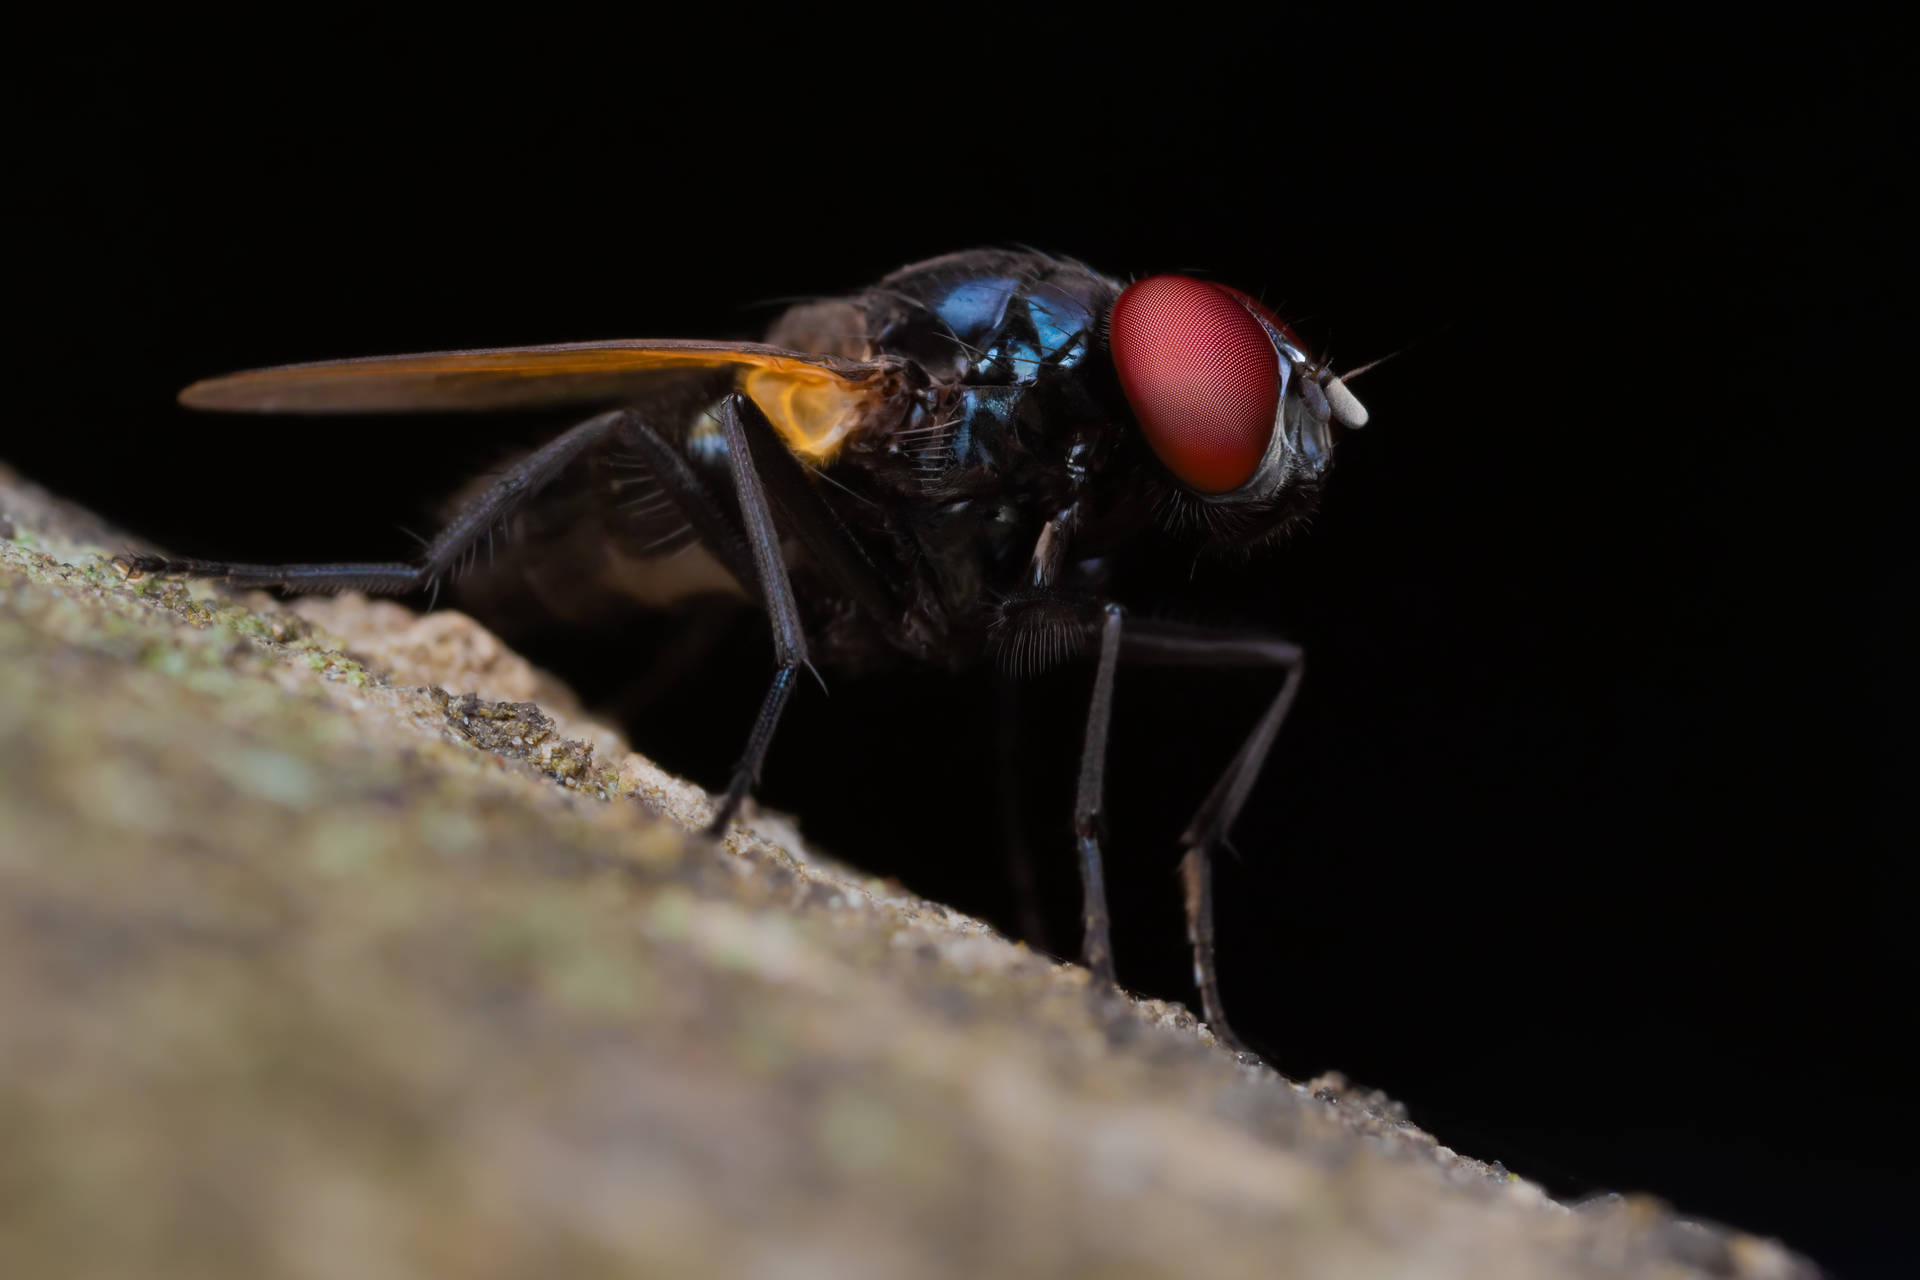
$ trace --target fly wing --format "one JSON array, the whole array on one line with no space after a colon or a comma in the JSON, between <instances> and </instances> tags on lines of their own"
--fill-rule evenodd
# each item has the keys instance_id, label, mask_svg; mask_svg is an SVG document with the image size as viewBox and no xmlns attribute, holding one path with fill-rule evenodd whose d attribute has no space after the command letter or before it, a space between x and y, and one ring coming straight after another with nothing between
<instances>
[{"instance_id":1,"label":"fly wing","mask_svg":"<svg viewBox=\"0 0 1920 1280\"><path fill-rule=\"evenodd\" d=\"M311 414L470 411L617 403L644 395L675 376L728 370L775 424L791 448L810 457L827 459L891 389L895 366L760 344L688 340L618 340L610 341L374 357L291 365L242 372L194 383L179 395L189 408L220 411Z\"/></svg>"}]
</instances>

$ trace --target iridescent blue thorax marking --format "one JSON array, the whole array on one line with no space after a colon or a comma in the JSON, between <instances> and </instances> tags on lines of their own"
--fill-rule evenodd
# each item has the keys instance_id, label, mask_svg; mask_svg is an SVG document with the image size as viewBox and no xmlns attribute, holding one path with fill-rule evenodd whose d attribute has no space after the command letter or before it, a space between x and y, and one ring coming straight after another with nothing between
<instances>
[{"instance_id":1,"label":"iridescent blue thorax marking","mask_svg":"<svg viewBox=\"0 0 1920 1280\"><path fill-rule=\"evenodd\" d=\"M1076 263L1033 252L977 250L924 262L890 276L866 296L869 330L879 347L913 360L940 391L937 401L926 404L926 423L903 434L923 493L941 496L995 492L1015 473L1052 474L1026 466L1029 459L1050 457L1068 445L1063 432L1083 430L1102 415L1078 385L1100 340L1099 326L1121 286Z\"/></svg>"},{"instance_id":2,"label":"iridescent blue thorax marking","mask_svg":"<svg viewBox=\"0 0 1920 1280\"><path fill-rule=\"evenodd\" d=\"M884 439L903 466L891 474L911 487L909 501L892 508L914 550L914 572L924 575L947 617L969 618L1023 574L1042 524L1070 500L1075 477L1084 474L1070 456L1085 440L1108 432L1117 410L1101 373L1100 327L1123 285L1077 263L1032 251L981 249L936 258L897 271L861 296L867 335L875 349L911 363L925 388L902 427Z\"/></svg>"},{"instance_id":3,"label":"iridescent blue thorax marking","mask_svg":"<svg viewBox=\"0 0 1920 1280\"><path fill-rule=\"evenodd\" d=\"M999 276L959 279L928 300L932 309L967 352L966 382L975 385L1006 385L1031 382L1047 370L1072 368L1084 355L1094 335L1097 318L1087 304L1047 282Z\"/></svg>"},{"instance_id":4,"label":"iridescent blue thorax marking","mask_svg":"<svg viewBox=\"0 0 1920 1280\"><path fill-rule=\"evenodd\" d=\"M964 348L962 389L952 410L956 428L950 443L952 462L963 468L990 464L988 451L1015 429L1015 417L1031 387L1051 372L1070 370L1082 360L1095 337L1097 317L1089 305L1045 281L998 275L959 279L930 299L932 309Z\"/></svg>"}]
</instances>

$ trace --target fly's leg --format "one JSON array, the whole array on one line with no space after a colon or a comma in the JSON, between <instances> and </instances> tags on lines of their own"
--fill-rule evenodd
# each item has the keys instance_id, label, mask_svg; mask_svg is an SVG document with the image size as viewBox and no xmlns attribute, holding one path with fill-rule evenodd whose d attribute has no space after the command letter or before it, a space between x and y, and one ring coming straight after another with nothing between
<instances>
[{"instance_id":1,"label":"fly's leg","mask_svg":"<svg viewBox=\"0 0 1920 1280\"><path fill-rule=\"evenodd\" d=\"M1102 846L1105 834L1104 771L1111 724L1115 672L1122 649L1122 611L1117 604L1098 606L1040 595L1012 605L1002 613L998 638L1002 659L1017 672L1030 673L1081 651L1090 640L1098 646L1096 673L1085 730L1074 812L1074 829L1083 889L1083 962L1099 983L1117 985L1105 884Z\"/></svg>"},{"instance_id":2,"label":"fly's leg","mask_svg":"<svg viewBox=\"0 0 1920 1280\"><path fill-rule=\"evenodd\" d=\"M991 633L1004 674L1033 674L1082 650L1089 641L1099 641L1099 658L1076 792L1075 828L1083 888L1083 960L1096 978L1109 985L1116 984L1101 847L1104 835L1103 780L1121 616L1118 605L1099 606L1061 599L1056 593L1071 532L1078 519L1078 502L1069 502L1042 527L1029 562L1025 596L1005 603ZM1017 739L1015 684L1003 679L1001 704L1000 775L1002 808L1007 817L1008 859L1024 929L1031 944L1043 947L1044 930L1018 806L1018 775L1012 760Z\"/></svg>"},{"instance_id":3,"label":"fly's leg","mask_svg":"<svg viewBox=\"0 0 1920 1280\"><path fill-rule=\"evenodd\" d=\"M804 633L768 498L755 464L752 435L773 430L753 404L738 392L730 394L721 405L719 416L741 516L762 599L770 621L777 669L727 790L716 808L706 834L715 838L722 836L758 777L801 667L810 667Z\"/></svg>"},{"instance_id":4,"label":"fly's leg","mask_svg":"<svg viewBox=\"0 0 1920 1280\"><path fill-rule=\"evenodd\" d=\"M1019 684L1002 674L998 680L998 730L996 746L998 787L1009 876L1014 890L1016 912L1023 937L1034 950L1047 951L1047 934L1024 817L1018 759L1020 732Z\"/></svg>"},{"instance_id":5,"label":"fly's leg","mask_svg":"<svg viewBox=\"0 0 1920 1280\"><path fill-rule=\"evenodd\" d=\"M433 588L481 539L578 457L626 425L632 415L624 410L605 413L574 426L518 462L453 517L415 562L259 565L159 555L127 555L116 562L129 572L171 574L216 579L241 587L280 587L297 592L334 592L356 589L370 594L401 595Z\"/></svg>"},{"instance_id":6,"label":"fly's leg","mask_svg":"<svg viewBox=\"0 0 1920 1280\"><path fill-rule=\"evenodd\" d=\"M1110 730L1115 671L1121 647L1122 611L1111 603L1104 608L1094 688L1087 720L1081 764L1077 783L1074 823L1083 887L1083 961L1099 983L1117 985L1111 942L1102 853L1104 830L1104 770Z\"/></svg>"},{"instance_id":7,"label":"fly's leg","mask_svg":"<svg viewBox=\"0 0 1920 1280\"><path fill-rule=\"evenodd\" d=\"M762 604L771 622L777 669L746 746L707 832L720 836L757 780L800 669L811 669L798 609L779 542L782 532L796 539L814 568L874 621L889 628L898 623L898 607L880 574L820 494L812 478L751 399L736 391L721 404L719 416L744 531Z\"/></svg>"},{"instance_id":8,"label":"fly's leg","mask_svg":"<svg viewBox=\"0 0 1920 1280\"><path fill-rule=\"evenodd\" d=\"M778 668L727 791L716 810L709 834L722 834L757 778L800 668L810 667L796 603L786 571L767 495L755 466L765 458L798 469L756 407L736 392L724 400L720 414L745 537L744 549L735 528L677 449L631 410L614 410L578 424L517 463L456 515L416 562L262 565L155 555L128 555L118 561L129 572L187 574L249 587L276 586L305 593L360 589L375 594L405 594L433 587L486 534L585 452L615 436L638 455L696 532L747 591L756 590L771 620ZM792 526L809 548L822 543L821 557L836 576L856 577L859 569L848 540L830 550L817 511L805 505L807 480L800 474L798 488L785 483L780 493ZM867 565L866 588L860 594L881 613L889 606L873 594L876 577Z\"/></svg>"},{"instance_id":9,"label":"fly's leg","mask_svg":"<svg viewBox=\"0 0 1920 1280\"><path fill-rule=\"evenodd\" d=\"M755 487L763 494L762 505L778 516L777 529L800 543L810 564L873 621L891 629L900 618L891 590L858 542L848 535L843 522L822 498L819 487L752 400L736 392L728 401L737 405L740 424L745 434L745 447L740 449L728 435L729 458L750 462ZM777 537L769 545L778 546Z\"/></svg>"},{"instance_id":10,"label":"fly's leg","mask_svg":"<svg viewBox=\"0 0 1920 1280\"><path fill-rule=\"evenodd\" d=\"M1038 595L1009 607L1002 613L1000 642L1004 659L1031 671L1079 651L1089 639L1097 641L1097 666L1076 793L1075 829L1084 887L1084 959L1096 978L1111 984L1115 979L1103 873L1104 803L1103 778L1117 664L1280 668L1284 673L1279 691L1182 834L1181 871L1196 985L1201 995L1203 1015L1219 1041L1238 1052L1248 1051L1226 1022L1216 974L1211 859L1240 813L1297 694L1303 670L1303 652L1297 645L1268 636L1224 633L1148 621L1126 621L1118 605L1093 606Z\"/></svg>"},{"instance_id":11,"label":"fly's leg","mask_svg":"<svg viewBox=\"0 0 1920 1280\"><path fill-rule=\"evenodd\" d=\"M1192 631L1151 623L1129 628L1122 656L1131 663L1217 667L1258 666L1284 669L1281 688L1184 831L1181 870L1196 983L1202 998L1203 1015L1218 1040L1237 1051L1247 1051L1225 1020L1215 964L1211 861L1213 851L1226 843L1229 830L1240 813L1297 693L1303 671L1303 653L1299 646L1273 638Z\"/></svg>"},{"instance_id":12,"label":"fly's leg","mask_svg":"<svg viewBox=\"0 0 1920 1280\"><path fill-rule=\"evenodd\" d=\"M760 581L754 559L740 533L687 460L683 453L637 414L628 411L617 427L619 442L641 462L692 529L697 540L711 552L748 596L757 599Z\"/></svg>"},{"instance_id":13,"label":"fly's leg","mask_svg":"<svg viewBox=\"0 0 1920 1280\"><path fill-rule=\"evenodd\" d=\"M1074 826L1083 886L1083 961L1101 983L1116 984L1102 856L1104 833L1104 768L1111 721L1115 667L1121 651L1122 614L1118 606L1064 600L1048 592L1044 572L1035 571L1038 593L1005 604L990 633L999 659L1007 675L1030 675L1084 651L1090 642L1098 645L1098 659L1076 790ZM1043 533L1034 561L1044 569L1052 537ZM1003 778L1008 769L1003 741Z\"/></svg>"}]
</instances>

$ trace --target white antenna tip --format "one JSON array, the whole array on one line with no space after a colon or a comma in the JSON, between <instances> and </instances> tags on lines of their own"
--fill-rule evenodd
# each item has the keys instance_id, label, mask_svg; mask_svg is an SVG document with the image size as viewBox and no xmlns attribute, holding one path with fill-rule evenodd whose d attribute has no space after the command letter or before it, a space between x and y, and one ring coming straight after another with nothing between
<instances>
[{"instance_id":1,"label":"white antenna tip","mask_svg":"<svg viewBox=\"0 0 1920 1280\"><path fill-rule=\"evenodd\" d=\"M1365 426L1369 419L1368 411L1338 377L1332 377L1322 387L1334 419L1343 426L1356 429Z\"/></svg>"}]
</instances>

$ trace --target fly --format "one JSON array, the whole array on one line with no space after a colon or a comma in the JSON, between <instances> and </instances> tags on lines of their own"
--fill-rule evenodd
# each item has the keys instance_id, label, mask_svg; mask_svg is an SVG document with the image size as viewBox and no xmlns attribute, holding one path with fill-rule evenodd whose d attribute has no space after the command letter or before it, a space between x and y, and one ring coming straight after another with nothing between
<instances>
[{"instance_id":1,"label":"fly","mask_svg":"<svg viewBox=\"0 0 1920 1280\"><path fill-rule=\"evenodd\" d=\"M989 660L1020 676L1090 652L1095 669L1073 817L1083 887L1084 961L1101 983L1116 982L1103 877L1104 765L1118 664L1271 668L1280 687L1182 835L1181 871L1196 983L1214 1035L1240 1050L1223 1013L1215 969L1210 860L1241 810L1300 685L1302 650L1280 637L1195 628L1129 616L1114 595L1114 565L1149 537L1232 551L1275 541L1316 505L1339 432L1366 424L1364 407L1271 310L1231 287L1174 274L1121 283L1074 261L1030 251L973 250L917 263L847 297L790 306L760 343L630 340L379 357L253 370L193 384L179 398L193 409L316 414L592 406L601 410L524 457L467 501L414 561L260 565L159 556L126 557L129 572L190 574L240 586L400 595L431 592L496 531L511 526L518 547L548 547L573 566L571 594L665 605L705 590L729 590L755 601L770 621L776 670L708 833L723 834L756 783L795 683L816 663L857 671L890 659L953 668Z\"/></svg>"}]
</instances>

